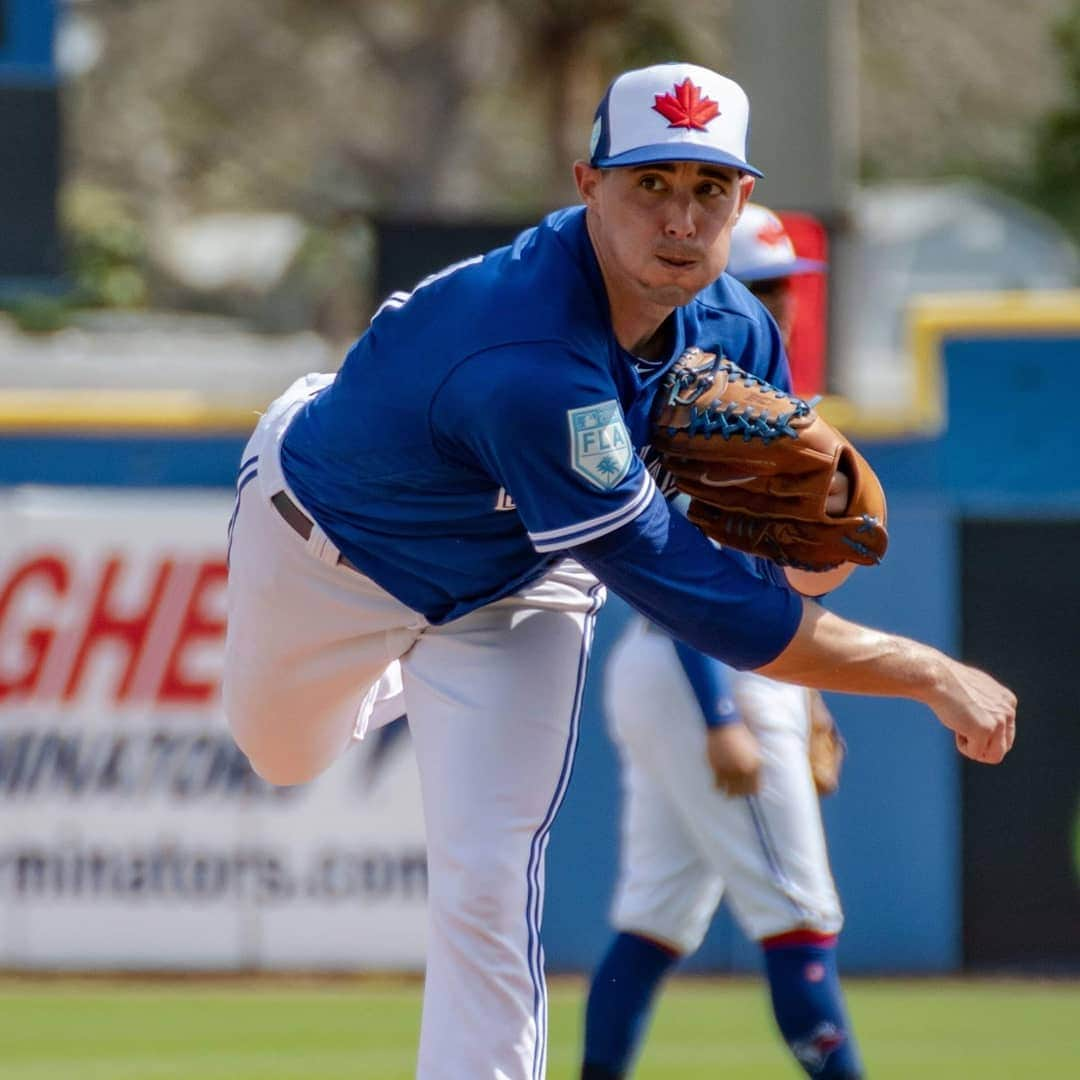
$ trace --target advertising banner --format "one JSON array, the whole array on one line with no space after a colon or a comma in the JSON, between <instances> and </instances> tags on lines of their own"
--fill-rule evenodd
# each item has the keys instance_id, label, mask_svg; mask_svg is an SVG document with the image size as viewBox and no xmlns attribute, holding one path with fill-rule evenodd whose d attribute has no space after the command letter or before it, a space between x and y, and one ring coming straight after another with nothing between
<instances>
[{"instance_id":1,"label":"advertising banner","mask_svg":"<svg viewBox=\"0 0 1080 1080\"><path fill-rule=\"evenodd\" d=\"M255 775L227 732L219 702L224 627L225 537L231 498L220 491L63 490L42 488L0 492L0 966L11 968L420 968L423 964L426 868L418 783L406 725L398 720L352 747L327 773L311 784L274 789Z\"/></svg>"}]
</instances>

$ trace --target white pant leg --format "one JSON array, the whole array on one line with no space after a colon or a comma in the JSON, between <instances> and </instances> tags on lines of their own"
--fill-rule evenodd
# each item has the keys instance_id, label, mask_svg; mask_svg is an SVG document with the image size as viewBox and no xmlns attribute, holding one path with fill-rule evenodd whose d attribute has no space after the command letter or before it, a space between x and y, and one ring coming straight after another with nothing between
<instances>
[{"instance_id":1,"label":"white pant leg","mask_svg":"<svg viewBox=\"0 0 1080 1080\"><path fill-rule=\"evenodd\" d=\"M820 805L809 764L809 692L804 688L771 680L746 671L735 674L735 699L757 737L763 754L762 785L757 795L741 800L752 821L756 845L752 847L746 832L747 849L765 854L769 869L767 878L760 873L760 859L748 860L750 871L729 872L728 897L734 912L747 934L757 940L801 926L825 933L838 933L843 926L843 913L830 867ZM797 924L785 917L771 898L782 893L792 912L801 912Z\"/></svg>"},{"instance_id":2,"label":"white pant leg","mask_svg":"<svg viewBox=\"0 0 1080 1080\"><path fill-rule=\"evenodd\" d=\"M644 620L635 619L611 651L604 682L605 711L609 732L619 752L623 798L620 837L620 870L612 903L611 922L617 930L645 935L687 954L698 948L714 915L725 885L716 867L704 857L671 790L682 783L682 766L687 766L687 783L699 780L689 755L672 745L669 723L674 716L694 717L703 729L700 711L688 681L672 677L678 663L671 638L649 631ZM654 752L665 759L660 769L648 763Z\"/></svg>"},{"instance_id":3,"label":"white pant leg","mask_svg":"<svg viewBox=\"0 0 1080 1080\"><path fill-rule=\"evenodd\" d=\"M246 449L237 506L231 523L223 697L225 713L236 741L259 774L277 785L307 781L325 769L348 743L357 727L363 728L375 699L377 683L389 664L410 647L427 622L362 575L336 562L336 551L318 528L307 542L287 524L270 503L271 496L286 489L278 455L280 440L293 413L323 380L301 379L273 404L258 425Z\"/></svg>"},{"instance_id":4,"label":"white pant leg","mask_svg":"<svg viewBox=\"0 0 1080 1080\"><path fill-rule=\"evenodd\" d=\"M730 798L717 790L705 756L705 730L700 710L669 638L634 627L614 650L605 681L605 699L613 734L631 765L626 774L627 826L655 816L667 834L665 842L628 844L614 906L615 926L666 939L688 952L697 947L708 924L700 903L670 904L681 876L689 896L703 902L711 886L715 896L725 887L737 919L749 937L759 939L801 926L835 933L843 920L829 869L819 809L806 758L807 712L805 691L752 676L737 675L735 686L746 717L761 742L764 761L761 793L749 798ZM686 852L689 846L713 873L712 883ZM674 842L675 831L682 831L682 843Z\"/></svg>"},{"instance_id":5,"label":"white pant leg","mask_svg":"<svg viewBox=\"0 0 1080 1080\"><path fill-rule=\"evenodd\" d=\"M425 817L429 875L429 937L418 1076L422 1080L536 1080L544 1077L547 1016L540 931L547 836L569 780L594 613L603 597L593 579L580 570L557 573L529 592L531 602L514 596L441 627L428 629L402 661L405 699L418 762Z\"/></svg>"},{"instance_id":6,"label":"white pant leg","mask_svg":"<svg viewBox=\"0 0 1080 1080\"><path fill-rule=\"evenodd\" d=\"M611 910L611 923L617 930L642 935L663 944L684 955L695 951L704 937L722 896L724 885L722 878L703 858L665 787L638 765L633 756L621 753L623 801L620 835L620 871Z\"/></svg>"}]
</instances>

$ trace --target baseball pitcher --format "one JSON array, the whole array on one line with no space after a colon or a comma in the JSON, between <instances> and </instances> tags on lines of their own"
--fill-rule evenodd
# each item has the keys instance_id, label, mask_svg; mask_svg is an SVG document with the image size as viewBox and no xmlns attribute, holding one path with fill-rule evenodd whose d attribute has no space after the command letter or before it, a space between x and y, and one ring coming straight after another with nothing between
<instances>
[{"instance_id":1,"label":"baseball pitcher","mask_svg":"<svg viewBox=\"0 0 1080 1080\"><path fill-rule=\"evenodd\" d=\"M573 166L582 205L552 213L509 245L452 267L385 301L336 374L303 377L267 408L242 456L231 534L223 701L232 732L258 773L273 783L296 784L318 776L371 721L384 673L398 660L419 774L429 848L429 941L417 1075L423 1080L538 1080L545 1075L547 1006L540 930L548 836L569 781L594 618L608 587L678 639L738 667L822 688L913 697L926 702L971 758L999 762L1012 740L1014 699L999 683L925 645L858 626L823 610L791 587L803 571L777 567L762 577L742 555L714 548L698 528L671 511L647 463L656 391L689 348L717 352L762 379L784 379L784 355L776 325L742 287L723 274L735 220L750 196L757 171L746 159L747 99L739 85L705 68L676 62L628 72L613 81L597 110L589 156Z\"/></svg>"}]
</instances>

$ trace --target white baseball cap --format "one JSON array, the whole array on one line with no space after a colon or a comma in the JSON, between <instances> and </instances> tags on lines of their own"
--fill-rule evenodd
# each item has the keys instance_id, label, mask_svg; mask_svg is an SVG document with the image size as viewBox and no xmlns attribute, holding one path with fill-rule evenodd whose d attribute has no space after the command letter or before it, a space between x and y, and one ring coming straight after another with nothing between
<instances>
[{"instance_id":1,"label":"white baseball cap","mask_svg":"<svg viewBox=\"0 0 1080 1080\"><path fill-rule=\"evenodd\" d=\"M704 67L685 63L664 63L622 73L610 85L596 111L590 147L590 165L602 168L640 165L668 161L701 161L731 167L760 177L762 173L746 161L746 145L749 122L749 101L739 84Z\"/></svg>"},{"instance_id":2,"label":"white baseball cap","mask_svg":"<svg viewBox=\"0 0 1080 1080\"><path fill-rule=\"evenodd\" d=\"M827 266L826 262L798 257L794 245L781 220L774 212L759 204L747 203L732 232L727 272L744 283L823 271Z\"/></svg>"}]
</instances>

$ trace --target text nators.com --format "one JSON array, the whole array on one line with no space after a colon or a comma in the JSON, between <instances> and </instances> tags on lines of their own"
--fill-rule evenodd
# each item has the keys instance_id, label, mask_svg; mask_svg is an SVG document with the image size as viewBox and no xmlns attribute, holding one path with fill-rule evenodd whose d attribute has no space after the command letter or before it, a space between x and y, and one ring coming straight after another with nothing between
<instances>
[{"instance_id":1,"label":"text nators.com","mask_svg":"<svg viewBox=\"0 0 1080 1080\"><path fill-rule=\"evenodd\" d=\"M136 902L179 900L204 903L250 901L265 904L304 902L333 903L347 901L374 904L408 901L422 902L427 893L427 869L424 849L410 844L399 847L329 847L299 857L282 850L259 848L218 849L170 844L124 845L28 844L0 849L0 896L24 901L97 899Z\"/></svg>"}]
</instances>

